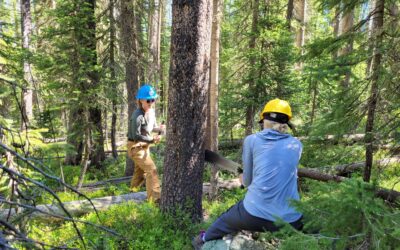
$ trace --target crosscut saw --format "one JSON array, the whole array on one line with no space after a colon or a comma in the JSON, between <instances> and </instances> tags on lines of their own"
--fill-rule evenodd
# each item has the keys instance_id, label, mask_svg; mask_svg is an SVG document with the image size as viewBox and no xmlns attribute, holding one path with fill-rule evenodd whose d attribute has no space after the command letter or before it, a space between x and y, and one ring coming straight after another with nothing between
<instances>
[{"instance_id":1,"label":"crosscut saw","mask_svg":"<svg viewBox=\"0 0 400 250\"><path fill-rule=\"evenodd\" d=\"M239 174L243 172L242 166L239 164L233 161L228 159L217 153L213 151L206 149L205 152L205 161L215 165L220 169L228 171L234 174Z\"/></svg>"}]
</instances>

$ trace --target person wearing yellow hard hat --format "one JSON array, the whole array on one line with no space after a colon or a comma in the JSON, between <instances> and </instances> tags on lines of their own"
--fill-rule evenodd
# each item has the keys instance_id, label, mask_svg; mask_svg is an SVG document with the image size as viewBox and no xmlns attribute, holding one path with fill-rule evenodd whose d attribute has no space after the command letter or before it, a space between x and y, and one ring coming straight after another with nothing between
<instances>
[{"instance_id":1,"label":"person wearing yellow hard hat","mask_svg":"<svg viewBox=\"0 0 400 250\"><path fill-rule=\"evenodd\" d=\"M290 205L290 201L300 199L297 187L297 169L302 151L302 145L300 141L287 133L289 127L288 124L292 116L291 108L288 102L280 99L275 99L268 102L260 114L260 121L262 122L263 130L257 133L247 136L244 141L243 146L242 160L243 164L243 173L240 177L242 184L248 188L244 199L240 201L219 217L206 231L202 231L198 236L193 239L192 244L195 249L200 249L204 242L219 239L228 234L235 233L241 230L254 231L269 231L273 232L279 230L280 226L276 225L274 221L281 220L287 222L297 230L301 230L303 226L302 219L302 214Z\"/></svg>"},{"instance_id":2,"label":"person wearing yellow hard hat","mask_svg":"<svg viewBox=\"0 0 400 250\"><path fill-rule=\"evenodd\" d=\"M273 129L277 130L281 132L286 133L289 127L291 128L294 126L290 122L292 115L291 107L287 101L276 98L268 102L264 107L260 114L260 118L259 122L261 125L262 129L264 129L264 120L270 121L268 126L273 126L272 130Z\"/></svg>"}]
</instances>

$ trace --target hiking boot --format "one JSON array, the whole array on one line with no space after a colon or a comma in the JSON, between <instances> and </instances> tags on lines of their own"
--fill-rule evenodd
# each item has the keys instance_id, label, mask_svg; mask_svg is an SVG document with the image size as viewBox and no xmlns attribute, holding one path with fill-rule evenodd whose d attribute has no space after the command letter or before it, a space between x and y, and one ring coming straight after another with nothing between
<instances>
[{"instance_id":1,"label":"hiking boot","mask_svg":"<svg viewBox=\"0 0 400 250\"><path fill-rule=\"evenodd\" d=\"M192 243L193 248L194 246L194 250L201 250L201 249L204 244L203 238L205 233L206 232L202 231L197 236L193 238Z\"/></svg>"}]
</instances>

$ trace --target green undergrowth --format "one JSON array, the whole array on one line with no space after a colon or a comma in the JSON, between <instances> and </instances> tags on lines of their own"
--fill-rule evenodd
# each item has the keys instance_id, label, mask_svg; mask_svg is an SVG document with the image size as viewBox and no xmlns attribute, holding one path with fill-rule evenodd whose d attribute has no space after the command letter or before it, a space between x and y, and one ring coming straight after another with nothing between
<instances>
[{"instance_id":1,"label":"green undergrowth","mask_svg":"<svg viewBox=\"0 0 400 250\"><path fill-rule=\"evenodd\" d=\"M84 238L85 243L88 249L192 249L191 244L191 238L197 234L201 229L205 229L224 211L243 197L244 190L236 189L232 191L223 192L213 201L204 200L203 204L205 217L209 218L205 222L198 224L193 224L189 218L183 214L179 215L180 223L168 216L161 213L159 208L150 203L146 202L139 204L131 202L120 205L113 206L108 210L100 213L99 219L94 212L87 215L79 219L104 226L118 233L121 236L115 236L100 229L89 225L78 223L78 227ZM83 249L83 244L79 239L72 223L45 223L37 221L32 221L31 227L30 236L51 245L59 245L62 241L64 247Z\"/></svg>"},{"instance_id":2,"label":"green undergrowth","mask_svg":"<svg viewBox=\"0 0 400 250\"><path fill-rule=\"evenodd\" d=\"M267 249L299 249L367 249L400 249L400 217L399 204L385 204L381 199L374 196L374 186L361 182L362 172L352 174L352 180L341 183L321 183L307 179L301 179L301 202L294 203L304 215L305 233L286 227L278 233L265 233L259 234L258 240L265 243ZM212 202L204 197L203 204L205 222L196 225L183 215L179 224L172 218L162 214L157 207L146 202L141 204L129 203L113 206L108 210L100 213L100 219L93 212L79 219L107 227L121 236L115 236L91 225L78 223L79 230L83 236L87 249L191 249L190 240L199 230L208 228L217 217L238 201L244 197L246 190L235 189L228 191L222 191ZM362 161L364 156L364 147L356 145L350 148L342 145L325 145L321 151L321 145L305 145L301 162L303 166L317 168ZM29 224L29 236L48 244L73 248L83 249L83 245L71 223L45 223L32 220ZM89 168L84 183L90 183L123 176L125 165L125 154L120 154L116 160L108 157L102 169ZM400 164L391 164L380 168L373 166L372 182L382 187L399 190ZM129 184L106 185L105 188L93 191L82 191L91 198L125 194L129 192ZM160 144L150 150L162 180L163 169L164 145ZM80 172L80 166L63 166L66 183L76 186ZM52 196L45 192L39 193L33 188L31 193L36 195L37 204L47 204L55 202ZM63 202L84 198L70 192L58 191L58 195ZM240 151L222 151L221 154L240 163ZM48 165L56 176L60 175L60 162L50 160ZM56 182L45 178L44 183L54 189L61 188ZM375 160L389 157L386 151L380 151L375 154ZM210 169L208 165L205 170L203 178L204 182L210 181ZM221 171L219 178L229 179L235 176ZM42 180L40 175L31 173L38 180Z\"/></svg>"},{"instance_id":3,"label":"green undergrowth","mask_svg":"<svg viewBox=\"0 0 400 250\"><path fill-rule=\"evenodd\" d=\"M297 209L303 213L305 225L304 232L307 233L291 232L281 245L281 249L399 249L400 243L400 215L399 204L385 204L383 200L374 196L375 188L373 185L357 180L348 180L339 184L335 183L331 183L309 182L309 192L303 194L302 201L294 203Z\"/></svg>"},{"instance_id":4,"label":"green undergrowth","mask_svg":"<svg viewBox=\"0 0 400 250\"><path fill-rule=\"evenodd\" d=\"M88 249L185 249L189 249L189 239L196 231L196 227L186 219L187 223L178 226L171 217L162 215L157 207L149 203L136 204L131 201L122 205L117 205L104 212L99 212L99 219L93 212L80 219L93 223L100 224L110 229L119 234L119 237L91 225L79 223L78 228L82 235ZM59 246L62 241L65 247L83 249L83 242L78 238L72 223L66 223L61 225L37 224L32 227L31 235L42 240L49 244Z\"/></svg>"},{"instance_id":5,"label":"green undergrowth","mask_svg":"<svg viewBox=\"0 0 400 250\"><path fill-rule=\"evenodd\" d=\"M369 249L397 249L400 244L400 217L399 204L389 205L374 196L374 187L358 180L351 180L341 183L321 183L313 181L307 181L307 190L301 193L302 201L293 204L303 213L305 226L304 232L299 232L286 225L282 230L276 233L260 233L256 239L264 243L267 249L282 249L286 250L297 249L360 249L364 246L369 246ZM93 212L80 219L102 225L118 233L121 236L115 236L100 229L89 225L78 223L79 229L83 236L88 249L192 249L189 240L202 229L207 229L218 216L244 197L246 190L242 189L235 189L228 191L222 191L212 202L204 197L203 204L205 222L198 224L193 224L190 219L181 214L179 223L171 217L162 214L158 208L152 204L147 202L140 204L130 202L112 207L108 210L100 213L100 219ZM60 241L67 247L83 249L83 244L79 239L71 223L53 224L36 222L31 223L30 236L53 245L60 245Z\"/></svg>"}]
</instances>

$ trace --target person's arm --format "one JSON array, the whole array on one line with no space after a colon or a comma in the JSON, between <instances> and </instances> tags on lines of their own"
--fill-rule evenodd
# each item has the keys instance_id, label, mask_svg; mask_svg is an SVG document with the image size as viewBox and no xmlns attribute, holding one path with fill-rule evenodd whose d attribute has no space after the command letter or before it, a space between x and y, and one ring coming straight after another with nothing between
<instances>
[{"instance_id":1,"label":"person's arm","mask_svg":"<svg viewBox=\"0 0 400 250\"><path fill-rule=\"evenodd\" d=\"M253 175L253 160L251 144L251 138L249 135L244 141L243 146L243 150L242 157L243 167L242 184L247 187L251 184Z\"/></svg>"},{"instance_id":2,"label":"person's arm","mask_svg":"<svg viewBox=\"0 0 400 250\"><path fill-rule=\"evenodd\" d=\"M139 141L149 143L153 143L154 141L154 139L152 137L144 135L141 134L141 130L142 122L144 118L144 116L142 115L138 115L140 116L136 117L136 121L132 121L136 124L134 132L134 138L132 139Z\"/></svg>"}]
</instances>

